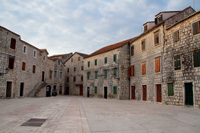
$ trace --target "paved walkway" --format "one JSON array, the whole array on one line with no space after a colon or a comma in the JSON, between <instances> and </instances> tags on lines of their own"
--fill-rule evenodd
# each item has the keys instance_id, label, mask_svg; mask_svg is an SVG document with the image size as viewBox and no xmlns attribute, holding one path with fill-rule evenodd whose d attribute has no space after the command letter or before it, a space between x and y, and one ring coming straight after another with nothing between
<instances>
[{"instance_id":1,"label":"paved walkway","mask_svg":"<svg viewBox=\"0 0 200 133\"><path fill-rule=\"evenodd\" d=\"M200 133L200 109L195 108L191 107L183 107L167 105L158 104L140 101L116 100L112 100L91 98L87 98L72 96L56 96L58 97L42 98L32 98L10 99L0 99L0 133L88 133L92 132L97 133L109 132L118 133L183 133ZM20 126L32 118L40 119L48 119L40 127L30 126Z\"/></svg>"}]
</instances>

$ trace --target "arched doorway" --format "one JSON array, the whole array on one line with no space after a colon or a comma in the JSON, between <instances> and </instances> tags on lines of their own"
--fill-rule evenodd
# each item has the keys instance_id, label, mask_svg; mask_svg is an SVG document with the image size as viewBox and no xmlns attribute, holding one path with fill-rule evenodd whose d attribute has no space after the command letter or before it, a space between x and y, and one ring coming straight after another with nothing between
<instances>
[{"instance_id":1,"label":"arched doorway","mask_svg":"<svg viewBox=\"0 0 200 133\"><path fill-rule=\"evenodd\" d=\"M47 86L46 87L46 97L50 97L51 95L51 86L49 85Z\"/></svg>"}]
</instances>

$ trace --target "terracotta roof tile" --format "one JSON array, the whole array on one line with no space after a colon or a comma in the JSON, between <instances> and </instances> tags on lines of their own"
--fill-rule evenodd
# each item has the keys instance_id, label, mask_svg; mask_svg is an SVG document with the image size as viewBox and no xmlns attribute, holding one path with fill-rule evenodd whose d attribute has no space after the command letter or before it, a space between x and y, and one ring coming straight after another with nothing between
<instances>
[{"instance_id":1,"label":"terracotta roof tile","mask_svg":"<svg viewBox=\"0 0 200 133\"><path fill-rule=\"evenodd\" d=\"M48 49L40 49L40 52L45 52L46 50L47 56L49 54L47 50Z\"/></svg>"}]
</instances>

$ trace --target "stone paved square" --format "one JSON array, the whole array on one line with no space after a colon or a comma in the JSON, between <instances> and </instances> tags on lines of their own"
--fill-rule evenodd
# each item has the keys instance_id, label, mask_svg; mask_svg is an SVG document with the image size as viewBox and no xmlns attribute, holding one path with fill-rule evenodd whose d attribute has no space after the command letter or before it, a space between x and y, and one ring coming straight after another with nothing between
<instances>
[{"instance_id":1,"label":"stone paved square","mask_svg":"<svg viewBox=\"0 0 200 133\"><path fill-rule=\"evenodd\" d=\"M163 133L200 133L200 110L197 108L158 104L150 102L137 101L121 100L98 99L96 98L87 98L75 96L56 96L58 97L40 98L31 98L9 99L0 99L0 105L1 109L0 114L0 132L3 133L91 133L106 133L110 132L115 133ZM20 126L32 118L37 119L47 119L40 127L28 126Z\"/></svg>"}]
</instances>

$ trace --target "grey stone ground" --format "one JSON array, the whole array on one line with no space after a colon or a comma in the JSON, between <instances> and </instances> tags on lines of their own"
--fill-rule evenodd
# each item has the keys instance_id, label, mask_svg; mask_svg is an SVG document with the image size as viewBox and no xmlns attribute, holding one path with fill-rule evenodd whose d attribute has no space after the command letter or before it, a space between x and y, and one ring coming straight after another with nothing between
<instances>
[{"instance_id":1,"label":"grey stone ground","mask_svg":"<svg viewBox=\"0 0 200 133\"><path fill-rule=\"evenodd\" d=\"M166 105L159 104L140 101L116 100L99 99L91 98L87 98L72 96L58 96L60 97L40 98L33 98L11 99L0 99L0 132L3 133L82 133L97 132L104 133L102 132L125 133L163 133L167 132L172 133L194 133L192 132L200 133L200 109L195 108L191 107L185 107ZM47 118L47 121L40 127L20 126L31 118Z\"/></svg>"}]
</instances>

